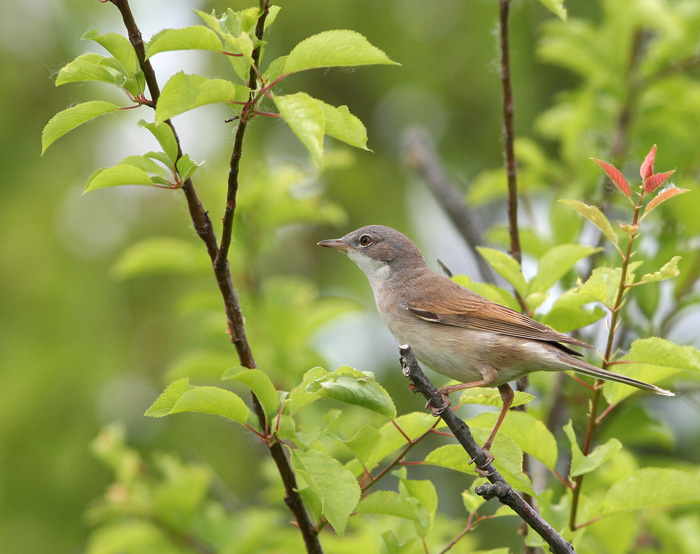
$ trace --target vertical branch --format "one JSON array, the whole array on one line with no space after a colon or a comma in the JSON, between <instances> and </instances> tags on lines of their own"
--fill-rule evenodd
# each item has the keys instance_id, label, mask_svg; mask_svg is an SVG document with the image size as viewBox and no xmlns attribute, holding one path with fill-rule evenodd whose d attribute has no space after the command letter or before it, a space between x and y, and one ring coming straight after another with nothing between
<instances>
[{"instance_id":1,"label":"vertical branch","mask_svg":"<svg viewBox=\"0 0 700 554\"><path fill-rule=\"evenodd\" d=\"M191 217L196 231L206 246L223 300L229 330L242 367L256 368L256 363L245 333L244 320L236 292L233 285L227 257L235 208L235 198L238 187L238 164L242 151L242 143L247 120L242 118L236 136L231 166L235 169L233 182L235 186L232 192L230 173L226 215L224 219L224 233L221 249L217 245L217 239L210 220L197 194L192 180L188 178L182 188L187 200ZM318 537L318 532L304 506L299 494L294 472L281 444L273 439L268 442L269 452L276 464L285 488L285 502L295 518L309 554L322 554L323 550ZM146 82L155 107L160 91L153 67L145 57L145 50L141 33L134 19L128 0L110 0L120 12ZM262 429L268 432L268 425L264 411L256 395L251 393L253 409ZM256 28L256 37L261 40L268 11L269 0L260 0L261 12ZM255 63L251 70L248 84L255 86L256 67L260 57L261 42L253 53ZM166 120L172 130L178 145L178 158L182 156L179 137L171 121Z\"/></svg>"}]
</instances>

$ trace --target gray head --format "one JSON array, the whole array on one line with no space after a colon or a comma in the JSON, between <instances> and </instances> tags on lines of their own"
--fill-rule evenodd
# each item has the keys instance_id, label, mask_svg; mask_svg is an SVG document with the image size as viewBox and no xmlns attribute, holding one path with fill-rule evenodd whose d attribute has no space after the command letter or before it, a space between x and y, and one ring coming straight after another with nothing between
<instances>
[{"instance_id":1,"label":"gray head","mask_svg":"<svg viewBox=\"0 0 700 554\"><path fill-rule=\"evenodd\" d=\"M360 268L366 275L374 287L376 279L386 280L404 272L425 267L425 262L419 250L405 235L389 227L378 225L369 225L356 230L339 239L322 240L318 245L337 249L346 253Z\"/></svg>"}]
</instances>

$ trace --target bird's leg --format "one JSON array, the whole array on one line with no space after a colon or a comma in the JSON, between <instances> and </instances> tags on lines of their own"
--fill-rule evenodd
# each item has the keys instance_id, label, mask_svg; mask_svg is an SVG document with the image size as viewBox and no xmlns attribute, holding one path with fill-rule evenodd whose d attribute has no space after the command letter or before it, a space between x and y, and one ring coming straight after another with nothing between
<instances>
[{"instance_id":1,"label":"bird's leg","mask_svg":"<svg viewBox=\"0 0 700 554\"><path fill-rule=\"evenodd\" d=\"M454 392L471 388L483 387L492 385L493 381L488 379L483 379L483 380L466 383L463 383L455 385L444 386L438 389L443 401L443 405L439 407L433 406L429 401L426 407L431 409L432 414L436 417L451 405L451 401L448 395Z\"/></svg>"},{"instance_id":2,"label":"bird's leg","mask_svg":"<svg viewBox=\"0 0 700 554\"><path fill-rule=\"evenodd\" d=\"M488 451L490 456L490 449L494 439L505 417L513 402L514 396L514 392L508 383L498 386L503 405L496 422L491 432L489 437L482 447L482 450Z\"/></svg>"}]
</instances>

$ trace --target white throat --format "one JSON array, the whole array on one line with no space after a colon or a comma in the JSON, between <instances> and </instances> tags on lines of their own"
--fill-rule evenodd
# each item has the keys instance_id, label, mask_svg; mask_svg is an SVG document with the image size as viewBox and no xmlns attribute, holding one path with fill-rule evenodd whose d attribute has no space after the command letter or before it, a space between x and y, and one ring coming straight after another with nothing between
<instances>
[{"instance_id":1,"label":"white throat","mask_svg":"<svg viewBox=\"0 0 700 554\"><path fill-rule=\"evenodd\" d=\"M355 250L352 249L347 251L349 258L361 269L368 279L374 292L386 286L388 282L391 270L388 264L378 261L366 256Z\"/></svg>"}]
</instances>

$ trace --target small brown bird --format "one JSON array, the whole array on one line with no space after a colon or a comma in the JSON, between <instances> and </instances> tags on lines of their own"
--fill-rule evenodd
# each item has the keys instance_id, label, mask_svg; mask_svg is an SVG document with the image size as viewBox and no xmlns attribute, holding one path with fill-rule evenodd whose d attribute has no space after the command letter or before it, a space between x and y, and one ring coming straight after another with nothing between
<instances>
[{"instance_id":1,"label":"small brown bird","mask_svg":"<svg viewBox=\"0 0 700 554\"><path fill-rule=\"evenodd\" d=\"M439 389L449 406L448 393L475 387L498 387L504 404L492 432L483 447L487 452L515 396L509 382L535 371L573 371L592 377L623 383L661 395L674 396L671 392L635 379L596 367L579 358L580 354L566 345L593 348L588 344L554 330L522 314L484 298L430 269L418 249L406 236L387 226L371 225L352 232L339 239L323 240L318 245L343 251L356 263L369 279L378 310L388 328L399 343L410 345L417 358L435 371L462 383Z\"/></svg>"}]
</instances>

